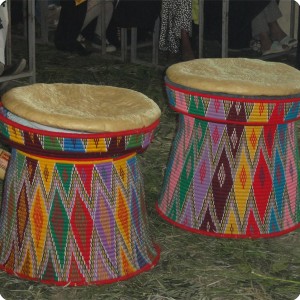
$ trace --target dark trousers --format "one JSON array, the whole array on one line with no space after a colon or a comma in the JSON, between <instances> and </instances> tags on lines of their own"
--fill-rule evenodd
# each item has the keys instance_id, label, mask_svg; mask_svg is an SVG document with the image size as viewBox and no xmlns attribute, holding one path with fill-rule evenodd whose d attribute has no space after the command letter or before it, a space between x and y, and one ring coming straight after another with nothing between
<instances>
[{"instance_id":1,"label":"dark trousers","mask_svg":"<svg viewBox=\"0 0 300 300\"><path fill-rule=\"evenodd\" d=\"M58 25L55 33L55 37L54 41L57 49L62 50L71 50L69 51L75 50L77 45L76 40L81 30L85 17L87 9L87 1L77 6L75 4L75 0L61 0L60 2L61 6L61 10Z\"/></svg>"}]
</instances>

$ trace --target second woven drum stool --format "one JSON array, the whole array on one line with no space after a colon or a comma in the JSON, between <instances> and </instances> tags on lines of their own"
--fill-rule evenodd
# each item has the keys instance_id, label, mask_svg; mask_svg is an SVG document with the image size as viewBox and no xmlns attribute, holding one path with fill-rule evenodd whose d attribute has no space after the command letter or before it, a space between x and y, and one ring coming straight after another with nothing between
<instances>
[{"instance_id":1,"label":"second woven drum stool","mask_svg":"<svg viewBox=\"0 0 300 300\"><path fill-rule=\"evenodd\" d=\"M252 238L277 236L296 229L300 224L299 183L299 166L298 137L295 122L300 116L299 104L300 98L300 72L288 65L241 58L227 58L225 59L202 59L175 64L167 69L166 85L170 106L180 114L178 128L165 176L162 194L157 207L161 216L169 222L186 230L216 237Z\"/></svg>"},{"instance_id":2,"label":"second woven drum stool","mask_svg":"<svg viewBox=\"0 0 300 300\"><path fill-rule=\"evenodd\" d=\"M160 110L154 102L142 94L131 90L116 87L68 84L37 84L10 90L3 97L3 104L0 108L0 133L2 140L12 146L12 154L5 180L3 199L1 206L0 225L0 268L9 273L28 279L56 285L67 285L104 284L126 279L150 269L159 261L159 249L153 242L149 232L146 211L143 178L136 155L146 150L153 138L154 131L159 122Z\"/></svg>"}]
</instances>

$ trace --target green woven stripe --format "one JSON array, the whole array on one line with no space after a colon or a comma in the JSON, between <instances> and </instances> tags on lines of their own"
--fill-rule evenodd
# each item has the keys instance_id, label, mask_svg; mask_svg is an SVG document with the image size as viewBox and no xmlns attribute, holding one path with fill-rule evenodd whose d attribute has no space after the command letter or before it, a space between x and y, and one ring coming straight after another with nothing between
<instances>
[{"instance_id":1,"label":"green woven stripe","mask_svg":"<svg viewBox=\"0 0 300 300\"><path fill-rule=\"evenodd\" d=\"M50 213L50 226L51 234L53 238L60 263L60 264L63 269L65 258L65 248L67 243L67 239L69 230L69 222L67 214L58 191L56 191L52 207Z\"/></svg>"},{"instance_id":2,"label":"green woven stripe","mask_svg":"<svg viewBox=\"0 0 300 300\"><path fill-rule=\"evenodd\" d=\"M55 150L62 151L63 149L61 145L56 137L52 137L46 136L44 138L44 144L43 146L45 150Z\"/></svg>"},{"instance_id":3,"label":"green woven stripe","mask_svg":"<svg viewBox=\"0 0 300 300\"><path fill-rule=\"evenodd\" d=\"M65 190L66 194L68 194L70 189L70 184L72 176L73 165L71 164L63 164L57 163L56 166L56 168L61 179L61 181Z\"/></svg>"}]
</instances>

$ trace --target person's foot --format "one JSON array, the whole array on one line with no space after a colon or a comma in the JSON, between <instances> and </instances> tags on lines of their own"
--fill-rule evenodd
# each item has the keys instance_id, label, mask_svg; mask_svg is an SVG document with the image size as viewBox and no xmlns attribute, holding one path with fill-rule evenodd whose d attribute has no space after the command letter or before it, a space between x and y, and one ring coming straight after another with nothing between
<instances>
[{"instance_id":1,"label":"person's foot","mask_svg":"<svg viewBox=\"0 0 300 300\"><path fill-rule=\"evenodd\" d=\"M5 68L4 69L1 75L2 76L16 75L19 74L24 71L25 68L27 63L26 60L27 59L22 58L21 60L16 63ZM0 90L2 90L6 87L9 82L10 81L5 81L0 84Z\"/></svg>"},{"instance_id":2,"label":"person's foot","mask_svg":"<svg viewBox=\"0 0 300 300\"><path fill-rule=\"evenodd\" d=\"M271 45L269 49L263 50L262 53L263 56L272 54L285 52L291 49L289 48L291 47L289 47L285 45L281 45L278 41L274 41Z\"/></svg>"},{"instance_id":3,"label":"person's foot","mask_svg":"<svg viewBox=\"0 0 300 300\"><path fill-rule=\"evenodd\" d=\"M78 37L76 42L75 49L78 53L81 56L85 56L89 55L94 52L95 52L95 49L93 49L92 45L80 34Z\"/></svg>"},{"instance_id":4,"label":"person's foot","mask_svg":"<svg viewBox=\"0 0 300 300\"><path fill-rule=\"evenodd\" d=\"M96 51L94 51L88 46L86 42L79 42L77 41L76 45L76 49L75 49L80 56L87 56L91 54Z\"/></svg>"},{"instance_id":5,"label":"person's foot","mask_svg":"<svg viewBox=\"0 0 300 300\"><path fill-rule=\"evenodd\" d=\"M286 34L281 28L278 23L279 22L275 21L270 23L269 22L270 34L271 34L270 36L273 41L281 41L284 37L285 39Z\"/></svg>"},{"instance_id":6,"label":"person's foot","mask_svg":"<svg viewBox=\"0 0 300 300\"><path fill-rule=\"evenodd\" d=\"M102 49L102 40L100 36L96 34L95 34L93 39L92 41L92 45L93 47L98 49ZM110 44L108 40L106 38L106 52L109 53L114 52L116 51L116 47L114 45Z\"/></svg>"},{"instance_id":7,"label":"person's foot","mask_svg":"<svg viewBox=\"0 0 300 300\"><path fill-rule=\"evenodd\" d=\"M284 52L290 49L291 48L286 45L281 45L279 41L275 40L274 41L270 38L269 33L265 32L261 32L259 36L259 37L261 44L261 49L262 55L267 55L277 53Z\"/></svg>"},{"instance_id":8,"label":"person's foot","mask_svg":"<svg viewBox=\"0 0 300 300\"><path fill-rule=\"evenodd\" d=\"M272 44L272 40L270 38L268 33L266 32L261 32L259 36L259 38L261 45L261 52L264 53L264 52L269 50L271 48Z\"/></svg>"},{"instance_id":9,"label":"person's foot","mask_svg":"<svg viewBox=\"0 0 300 300\"><path fill-rule=\"evenodd\" d=\"M298 41L296 39L286 35L284 38L279 41L279 42L281 45L285 45L291 48L297 47Z\"/></svg>"},{"instance_id":10,"label":"person's foot","mask_svg":"<svg viewBox=\"0 0 300 300\"><path fill-rule=\"evenodd\" d=\"M181 44L182 60L185 61L191 60L195 59L195 56L192 47L189 34L188 32L182 29L181 32Z\"/></svg>"},{"instance_id":11,"label":"person's foot","mask_svg":"<svg viewBox=\"0 0 300 300\"><path fill-rule=\"evenodd\" d=\"M260 54L261 52L261 41L256 39L252 39L249 44L250 49L255 53L256 53Z\"/></svg>"},{"instance_id":12,"label":"person's foot","mask_svg":"<svg viewBox=\"0 0 300 300\"><path fill-rule=\"evenodd\" d=\"M193 60L195 59L195 55L194 55L193 51L183 51L182 56L182 60L185 61Z\"/></svg>"},{"instance_id":13,"label":"person's foot","mask_svg":"<svg viewBox=\"0 0 300 300\"><path fill-rule=\"evenodd\" d=\"M2 75L3 76L16 75L21 73L25 69L27 61L25 60L27 59L22 58L16 63L6 67L3 72Z\"/></svg>"}]
</instances>

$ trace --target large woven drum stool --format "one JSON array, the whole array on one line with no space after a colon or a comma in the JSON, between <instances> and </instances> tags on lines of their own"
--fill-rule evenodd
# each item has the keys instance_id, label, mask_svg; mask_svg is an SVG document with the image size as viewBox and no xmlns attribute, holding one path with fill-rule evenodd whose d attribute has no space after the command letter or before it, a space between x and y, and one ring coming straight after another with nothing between
<instances>
[{"instance_id":1,"label":"large woven drum stool","mask_svg":"<svg viewBox=\"0 0 300 300\"><path fill-rule=\"evenodd\" d=\"M188 231L217 237L254 238L277 236L299 228L300 218L299 179L299 156L295 121L299 119L300 83L300 71L284 64L239 58L227 58L225 59L202 59L176 64L168 68L166 76L166 85L170 106L179 113L179 123L164 180L163 189L157 208L161 216L171 223Z\"/></svg>"},{"instance_id":2,"label":"large woven drum stool","mask_svg":"<svg viewBox=\"0 0 300 300\"><path fill-rule=\"evenodd\" d=\"M28 279L50 284L67 285L104 284L126 279L150 269L157 264L159 257L159 248L153 242L149 233L145 204L143 178L137 158L137 154L145 151L151 141L160 116L160 109L153 101L140 93L126 89L106 86L79 85L73 84L37 84L10 90L2 98L3 106L0 107L0 133L2 140L12 146L12 154L5 180L3 198L0 217L0 267L7 272Z\"/></svg>"}]
</instances>

